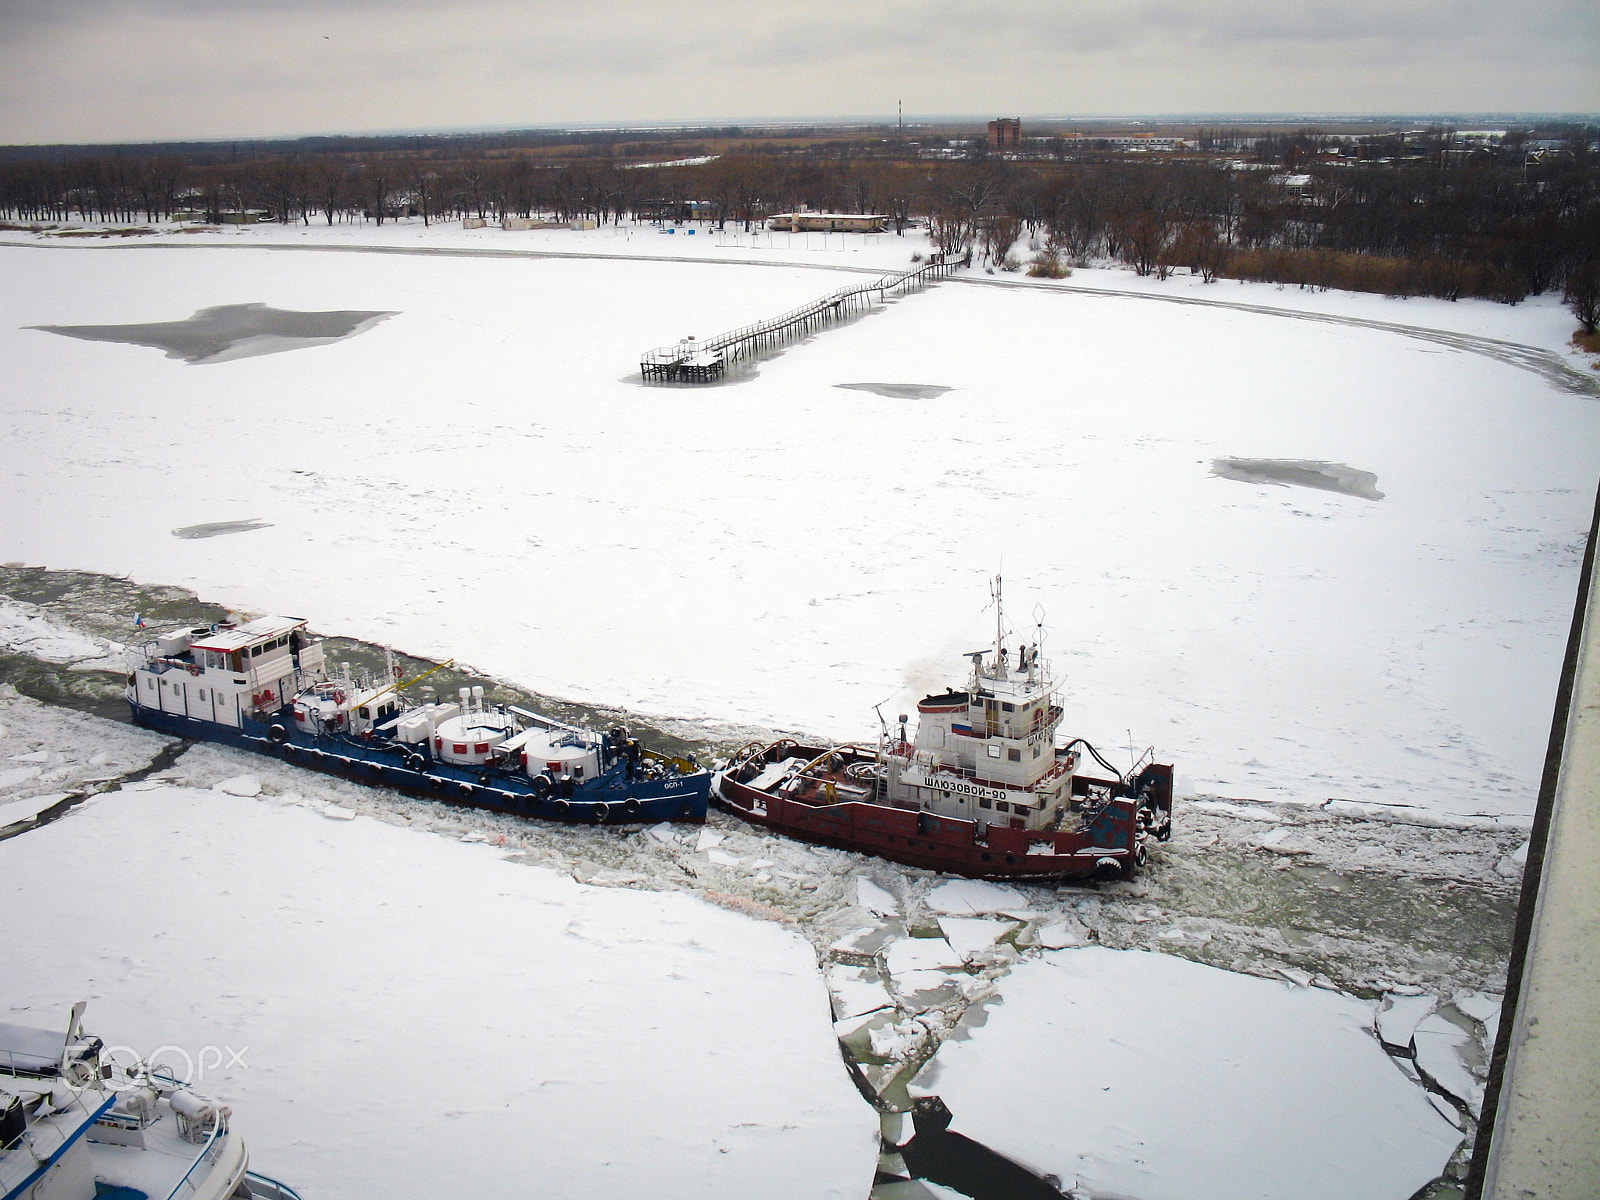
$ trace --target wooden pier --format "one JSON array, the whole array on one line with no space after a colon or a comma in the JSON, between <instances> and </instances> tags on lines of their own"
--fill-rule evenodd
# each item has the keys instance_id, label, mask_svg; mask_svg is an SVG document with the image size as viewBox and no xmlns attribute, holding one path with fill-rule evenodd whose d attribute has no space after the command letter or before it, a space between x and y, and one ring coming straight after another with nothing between
<instances>
[{"instance_id":1,"label":"wooden pier","mask_svg":"<svg viewBox=\"0 0 1600 1200\"><path fill-rule=\"evenodd\" d=\"M646 382L705 383L723 378L730 362L762 356L828 326L839 323L884 302L886 296L906 294L950 275L957 264L939 255L913 269L840 290L774 318L748 325L707 339L687 338L674 345L647 351L640 357L641 375Z\"/></svg>"}]
</instances>

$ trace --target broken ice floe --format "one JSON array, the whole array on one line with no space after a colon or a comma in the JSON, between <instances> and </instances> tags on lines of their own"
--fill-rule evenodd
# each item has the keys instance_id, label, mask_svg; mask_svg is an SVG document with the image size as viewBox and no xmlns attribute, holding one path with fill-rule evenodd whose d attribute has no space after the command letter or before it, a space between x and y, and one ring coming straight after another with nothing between
<instances>
[{"instance_id":1,"label":"broken ice floe","mask_svg":"<svg viewBox=\"0 0 1600 1200\"><path fill-rule=\"evenodd\" d=\"M1476 1037L1437 1012L1424 1018L1418 1025L1412 1036L1415 1063L1423 1078L1447 1096L1464 1105L1476 1116L1480 1113L1483 1097L1483 1086L1474 1076L1468 1065L1468 1058L1479 1061L1479 1044Z\"/></svg>"},{"instance_id":2,"label":"broken ice floe","mask_svg":"<svg viewBox=\"0 0 1600 1200\"><path fill-rule=\"evenodd\" d=\"M1398 1053L1409 1053L1412 1036L1419 1023L1432 1012L1437 1003L1437 998L1431 995L1403 995L1391 994L1385 998L1377 1014L1376 1029L1383 1044L1392 1051Z\"/></svg>"},{"instance_id":3,"label":"broken ice floe","mask_svg":"<svg viewBox=\"0 0 1600 1200\"><path fill-rule=\"evenodd\" d=\"M832 997L836 1016L840 1019L868 1014L892 1007L892 1001L875 968L856 967L843 964L830 964L826 970L826 978Z\"/></svg>"},{"instance_id":4,"label":"broken ice floe","mask_svg":"<svg viewBox=\"0 0 1600 1200\"><path fill-rule=\"evenodd\" d=\"M647 828L645 832L657 842L663 844L674 844L679 840L680 828L668 822L662 822Z\"/></svg>"},{"instance_id":5,"label":"broken ice floe","mask_svg":"<svg viewBox=\"0 0 1600 1200\"><path fill-rule=\"evenodd\" d=\"M895 915L900 912L899 901L889 892L865 877L857 877L856 881L857 904L875 914L884 916Z\"/></svg>"},{"instance_id":6,"label":"broken ice floe","mask_svg":"<svg viewBox=\"0 0 1600 1200\"><path fill-rule=\"evenodd\" d=\"M1004 912L1013 909L1026 909L1028 900L1012 887L968 879L953 879L933 889L926 897L926 905L933 913L971 916Z\"/></svg>"},{"instance_id":7,"label":"broken ice floe","mask_svg":"<svg viewBox=\"0 0 1600 1200\"><path fill-rule=\"evenodd\" d=\"M8 599L0 599L0 648L9 649L50 663L78 663L89 665L96 660L107 659L125 650L121 644L102 638L89 636L61 626L40 612L35 606Z\"/></svg>"},{"instance_id":8,"label":"broken ice floe","mask_svg":"<svg viewBox=\"0 0 1600 1200\"><path fill-rule=\"evenodd\" d=\"M969 962L976 958L991 956L999 940L1018 926L1016 922L982 918L967 918L948 916L941 916L938 923L950 948L964 962Z\"/></svg>"},{"instance_id":9,"label":"broken ice floe","mask_svg":"<svg viewBox=\"0 0 1600 1200\"><path fill-rule=\"evenodd\" d=\"M719 846L725 839L725 835L716 832L710 828L702 827L697 834L694 848L696 852L707 852Z\"/></svg>"},{"instance_id":10,"label":"broken ice floe","mask_svg":"<svg viewBox=\"0 0 1600 1200\"><path fill-rule=\"evenodd\" d=\"M1088 927L1074 917L1048 923L1039 927L1036 935L1039 946L1044 949L1055 950L1085 945L1091 939Z\"/></svg>"},{"instance_id":11,"label":"broken ice floe","mask_svg":"<svg viewBox=\"0 0 1600 1200\"><path fill-rule=\"evenodd\" d=\"M20 800L0 803L0 829L35 818L45 810L69 798L73 793L56 792L39 795Z\"/></svg>"},{"instance_id":12,"label":"broken ice floe","mask_svg":"<svg viewBox=\"0 0 1600 1200\"><path fill-rule=\"evenodd\" d=\"M1439 1175L1460 1142L1460 1134L1394 1066L1371 1036L1372 1004L1318 988L1293 988L1159 954L1090 947L1022 959L998 986L1004 1002L986 1008L982 1023L967 1022L965 1039L947 1038L910 1086L913 1095L938 1094L955 1115L951 1129L1096 1195L1183 1196L1190 1200L1235 1200L1241 1196L1296 1196L1297 1200L1406 1200ZM1070 1063L1070 1069L1040 1070L1039 1063Z\"/></svg>"},{"instance_id":13,"label":"broken ice floe","mask_svg":"<svg viewBox=\"0 0 1600 1200\"><path fill-rule=\"evenodd\" d=\"M1486 1056L1491 1053L1498 1034L1503 1002L1501 998L1480 993L1467 993L1456 996L1454 1003L1457 1009L1480 1025L1483 1031L1480 1039Z\"/></svg>"},{"instance_id":14,"label":"broken ice floe","mask_svg":"<svg viewBox=\"0 0 1600 1200\"><path fill-rule=\"evenodd\" d=\"M1288 827L1278 826L1260 835L1254 840L1257 846L1276 854L1288 856L1311 854L1311 849L1295 839L1294 831Z\"/></svg>"}]
</instances>

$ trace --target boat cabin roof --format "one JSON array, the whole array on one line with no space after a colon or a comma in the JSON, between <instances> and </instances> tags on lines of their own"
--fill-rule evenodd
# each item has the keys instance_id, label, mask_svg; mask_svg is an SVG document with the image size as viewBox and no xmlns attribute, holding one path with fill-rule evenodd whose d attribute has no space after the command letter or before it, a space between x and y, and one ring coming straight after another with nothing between
<instances>
[{"instance_id":1,"label":"boat cabin roof","mask_svg":"<svg viewBox=\"0 0 1600 1200\"><path fill-rule=\"evenodd\" d=\"M305 626L305 619L276 616L264 616L243 624L228 628L220 628L194 640L191 644L191 648L226 653L279 637Z\"/></svg>"}]
</instances>

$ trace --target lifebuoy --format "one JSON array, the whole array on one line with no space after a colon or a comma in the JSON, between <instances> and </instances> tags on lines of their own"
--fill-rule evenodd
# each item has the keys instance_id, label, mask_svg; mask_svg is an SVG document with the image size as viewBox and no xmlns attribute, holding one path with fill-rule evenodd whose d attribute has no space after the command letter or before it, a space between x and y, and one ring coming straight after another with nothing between
<instances>
[{"instance_id":1,"label":"lifebuoy","mask_svg":"<svg viewBox=\"0 0 1600 1200\"><path fill-rule=\"evenodd\" d=\"M605 802L599 802L595 807L594 811L597 823L604 823L609 816L610 810L609 804Z\"/></svg>"}]
</instances>

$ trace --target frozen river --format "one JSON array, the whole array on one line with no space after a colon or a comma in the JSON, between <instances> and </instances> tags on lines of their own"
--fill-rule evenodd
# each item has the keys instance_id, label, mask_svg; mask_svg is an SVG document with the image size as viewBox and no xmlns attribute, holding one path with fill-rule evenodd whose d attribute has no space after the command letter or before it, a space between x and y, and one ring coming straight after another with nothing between
<instances>
[{"instance_id":1,"label":"frozen river","mask_svg":"<svg viewBox=\"0 0 1600 1200\"><path fill-rule=\"evenodd\" d=\"M1336 295L1082 270L1061 284L971 272L785 352L737 384L699 389L639 386L641 350L774 315L872 271L907 265L911 239L824 239L833 248L662 237L644 229L516 234L386 225L380 229L249 230L107 246L0 245L12 287L0 301L0 350L9 365L0 556L191 586L220 603L309 617L315 626L493 670L539 692L682 716L854 738L959 672L973 636L984 640L987 577L1003 570L1019 625L1042 611L1066 706L1065 730L1104 746L1152 745L1179 765L1179 791L1320 805L1331 799L1528 818L1600 459L1596 396L1561 357L1570 321L1551 299L1510 306ZM70 339L38 327L162 329L213 332L228 313L237 349L191 365L142 344ZM1295 486L1292 463L1330 464L1364 492ZM311 318L341 318L340 341L307 341ZM1243 478L1215 472L1218 460L1258 464Z\"/></svg>"},{"instance_id":2,"label":"frozen river","mask_svg":"<svg viewBox=\"0 0 1600 1200\"><path fill-rule=\"evenodd\" d=\"M737 383L701 390L639 386L640 350L769 316L910 256L898 238L804 247L696 238L700 262L645 229L527 235L400 228L244 231L129 247L0 246L9 274L0 347L10 365L0 559L195 588L207 602L308 617L317 629L462 661L548 695L622 705L716 735L752 726L852 737L953 678L987 622L985 577L1004 569L1013 613L1044 613L1071 732L1113 750L1151 744L1179 766L1180 831L1142 883L1106 892L1042 889L987 898L917 872L766 838L719 816L706 831L556 831L441 810L205 748L186 751L144 791L116 792L0 844L6 885L27 896L59 861L97 864L75 904L137 899L131 924L48 951L38 929L7 930L4 1002L34 1015L92 992L100 1030L120 1037L211 1039L171 989L200 989L221 1028L322 1031L270 1044L277 1067L224 1081L263 1165L324 1195L357 1194L369 1182L341 1172L339 1149L413 1123L494 1157L523 1132L494 1111L496 1097L568 1136L573 1161L539 1166L557 1195L588 1179L663 1194L750 1194L763 1164L828 1161L796 1194L863 1195L877 1159L878 1118L840 1068L835 1036L890 1108L931 1089L954 1111L952 1127L1087 1195L1205 1197L1204 1163L1182 1147L1129 1133L1151 1114L1107 1108L1118 1128L1010 1121L1003 1103L1078 1104L1008 1073L1019 1054L1074 1061L1094 1010L1150 990L1147 951L1248 985L1188 981L1187 1037L1227 1058L1239 1017L1326 1031L1296 1066L1280 1053L1252 1074L1197 1056L1192 1069L1247 1107L1269 1073L1310 1081L1365 1048L1350 1084L1311 1115L1305 1161L1356 1139L1372 1193L1402 1200L1443 1167L1472 1118L1475 1057L1492 1028L1501 957L1600 460L1594 391L1561 355L1569 322L1559 308L1385 300L1081 271L1061 286L973 273L789 349ZM131 733L50 726L31 710L0 739L0 822L16 822L154 750ZM350 1070L314 1111L295 1098L352 1037L395 1073L397 1041L348 1024L365 1004L393 1028L426 1027L429 1077L448 1077L446 1121L405 1110L401 1077ZM12 671L50 652L92 668L103 649L73 637L135 638L125 594L107 586L63 635L30 608L7 610ZM1278 1195L1281 1163L1234 1156L1234 1194ZM1090 1018L1053 1029L1012 1015L1075 989ZM1114 1065L1147 1097L1169 1088L1134 1069L1172 1051L1129 1042ZM174 855L194 882L195 919L157 890ZM420 1179L447 1171L421 1133L395 1167ZM507 1056L493 1086L456 1066L486 1044ZM563 1074L555 1033L584 1028L584 1061ZM662 1079L695 1078L704 1097L675 1114ZM637 1028L635 991L661 997L659 1029ZM1356 1124L1370 1115L1411 1134L1375 1145ZM472 937L438 935L444 894ZM231 947L229 929L259 925L273 936ZM553 1017L508 1024L505 1000ZM233 843L263 845L265 875Z\"/></svg>"}]
</instances>

